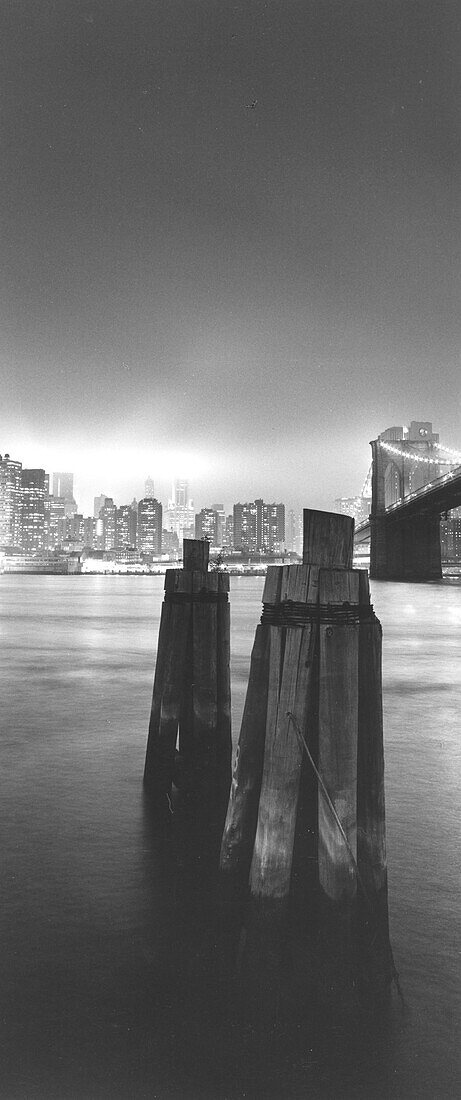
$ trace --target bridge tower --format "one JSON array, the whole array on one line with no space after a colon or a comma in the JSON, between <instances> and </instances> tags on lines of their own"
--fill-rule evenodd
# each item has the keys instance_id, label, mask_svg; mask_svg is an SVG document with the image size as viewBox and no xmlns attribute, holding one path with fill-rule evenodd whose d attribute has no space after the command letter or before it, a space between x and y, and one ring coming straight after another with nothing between
<instances>
[{"instance_id":1,"label":"bridge tower","mask_svg":"<svg viewBox=\"0 0 461 1100\"><path fill-rule=\"evenodd\" d=\"M371 537L370 552L370 578L377 579L419 581L441 579L440 516L423 512L411 517L387 511L390 506L406 498L429 482L441 476L436 447L440 438L434 433L430 422L412 421L408 430L399 426L388 429L372 442L372 506L370 518Z\"/></svg>"}]
</instances>

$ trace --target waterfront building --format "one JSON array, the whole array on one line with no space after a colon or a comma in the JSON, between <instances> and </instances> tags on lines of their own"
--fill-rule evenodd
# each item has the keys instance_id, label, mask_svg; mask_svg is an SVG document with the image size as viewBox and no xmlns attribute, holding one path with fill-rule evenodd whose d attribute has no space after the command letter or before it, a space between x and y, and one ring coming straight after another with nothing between
<instances>
[{"instance_id":1,"label":"waterfront building","mask_svg":"<svg viewBox=\"0 0 461 1100\"><path fill-rule=\"evenodd\" d=\"M85 549L93 549L95 542L95 534L96 520L92 517L84 517L83 522L83 540Z\"/></svg>"},{"instance_id":2,"label":"waterfront building","mask_svg":"<svg viewBox=\"0 0 461 1100\"><path fill-rule=\"evenodd\" d=\"M234 545L234 520L233 515L226 515L224 526L222 540L222 548L228 552L232 552Z\"/></svg>"},{"instance_id":3,"label":"waterfront building","mask_svg":"<svg viewBox=\"0 0 461 1100\"><path fill-rule=\"evenodd\" d=\"M46 550L53 551L62 545L66 534L65 527L65 503L62 498L51 495L45 495L44 504L44 546Z\"/></svg>"},{"instance_id":4,"label":"waterfront building","mask_svg":"<svg viewBox=\"0 0 461 1100\"><path fill-rule=\"evenodd\" d=\"M41 469L22 469L21 474L21 545L24 550L30 552L43 550L45 541L45 471Z\"/></svg>"},{"instance_id":5,"label":"waterfront building","mask_svg":"<svg viewBox=\"0 0 461 1100\"><path fill-rule=\"evenodd\" d=\"M282 553L285 548L285 508L283 504L270 504L264 505L261 501L262 505L262 549L267 552L274 553Z\"/></svg>"},{"instance_id":6,"label":"waterfront building","mask_svg":"<svg viewBox=\"0 0 461 1100\"><path fill-rule=\"evenodd\" d=\"M172 558L177 559L179 552L179 540L177 535L175 532L164 529L162 531L162 553L168 555Z\"/></svg>"},{"instance_id":7,"label":"waterfront building","mask_svg":"<svg viewBox=\"0 0 461 1100\"><path fill-rule=\"evenodd\" d=\"M235 504L233 510L233 534L235 550L250 553L279 553L283 551L285 543L285 508L283 504L266 504L261 498L251 502L243 504L239 503Z\"/></svg>"},{"instance_id":8,"label":"waterfront building","mask_svg":"<svg viewBox=\"0 0 461 1100\"><path fill-rule=\"evenodd\" d=\"M219 538L219 520L217 511L212 508L203 508L195 517L195 539L208 539L211 545L216 546L221 546L221 541Z\"/></svg>"},{"instance_id":9,"label":"waterfront building","mask_svg":"<svg viewBox=\"0 0 461 1100\"><path fill-rule=\"evenodd\" d=\"M116 517L116 545L120 548L136 547L137 543L137 510L138 506L136 502L136 510L130 505L123 505L117 508Z\"/></svg>"},{"instance_id":10,"label":"waterfront building","mask_svg":"<svg viewBox=\"0 0 461 1100\"><path fill-rule=\"evenodd\" d=\"M461 508L455 508L445 518L441 519L440 528L441 556L443 563L457 564L461 562Z\"/></svg>"},{"instance_id":11,"label":"waterfront building","mask_svg":"<svg viewBox=\"0 0 461 1100\"><path fill-rule=\"evenodd\" d=\"M226 521L226 514L222 503L212 503L212 510L216 512L217 516L217 534L216 545L222 548Z\"/></svg>"},{"instance_id":12,"label":"waterfront building","mask_svg":"<svg viewBox=\"0 0 461 1100\"><path fill-rule=\"evenodd\" d=\"M303 540L303 518L302 514L291 509L288 514L286 537L286 545L289 552L302 556Z\"/></svg>"},{"instance_id":13,"label":"waterfront building","mask_svg":"<svg viewBox=\"0 0 461 1100\"><path fill-rule=\"evenodd\" d=\"M154 498L145 498L139 502L138 507L137 528L138 548L141 553L146 554L159 555L162 551L162 515L163 511L161 503Z\"/></svg>"},{"instance_id":14,"label":"waterfront building","mask_svg":"<svg viewBox=\"0 0 461 1100\"><path fill-rule=\"evenodd\" d=\"M8 453L3 456L0 455L0 546L11 547L19 547L21 540L21 479L22 463L11 459Z\"/></svg>"},{"instance_id":15,"label":"waterfront building","mask_svg":"<svg viewBox=\"0 0 461 1100\"><path fill-rule=\"evenodd\" d=\"M84 519L83 514L75 513L71 516L66 518L66 549L71 549L75 551L84 549Z\"/></svg>"},{"instance_id":16,"label":"waterfront building","mask_svg":"<svg viewBox=\"0 0 461 1100\"><path fill-rule=\"evenodd\" d=\"M105 497L104 504L100 509L98 518L102 523L102 531L100 527L98 534L100 542L99 548L105 550L109 550L114 548L116 544L116 507L111 497Z\"/></svg>"}]
</instances>

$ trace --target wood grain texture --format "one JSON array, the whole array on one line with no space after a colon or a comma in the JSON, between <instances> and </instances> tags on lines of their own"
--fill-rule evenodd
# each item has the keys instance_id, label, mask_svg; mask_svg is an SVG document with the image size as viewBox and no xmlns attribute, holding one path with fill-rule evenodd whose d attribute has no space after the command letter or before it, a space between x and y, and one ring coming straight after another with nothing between
<instances>
[{"instance_id":1,"label":"wood grain texture","mask_svg":"<svg viewBox=\"0 0 461 1100\"><path fill-rule=\"evenodd\" d=\"M176 604L167 602L162 608L152 706L145 766L145 781L152 793L161 800L170 795L173 775L175 750L178 732L183 686L186 674L187 642L192 605L187 601ZM191 595L192 589L192 574L181 570L169 570L165 579L165 591Z\"/></svg>"},{"instance_id":2,"label":"wood grain texture","mask_svg":"<svg viewBox=\"0 0 461 1100\"><path fill-rule=\"evenodd\" d=\"M361 885L358 902L358 931L363 970L368 984L378 991L387 990L392 979L392 959L389 936L387 869L385 823L384 761L382 694L382 632L380 623L373 614L370 621L361 621L359 630L358 725L357 856Z\"/></svg>"},{"instance_id":3,"label":"wood grain texture","mask_svg":"<svg viewBox=\"0 0 461 1100\"><path fill-rule=\"evenodd\" d=\"M237 750L221 847L220 868L224 873L236 875L241 882L247 883L255 836L263 765L269 678L270 650L270 627L257 625L251 657L248 683Z\"/></svg>"},{"instance_id":4,"label":"wood grain texture","mask_svg":"<svg viewBox=\"0 0 461 1100\"><path fill-rule=\"evenodd\" d=\"M303 749L290 714L294 715L298 728L305 733L307 714L311 705L310 696L317 625L311 623L301 627L272 626L270 674L263 775L260 796L257 828L250 874L250 891L256 897L278 899L286 898L289 893ZM316 603L318 587L318 570L307 565L283 567L281 585L281 600L292 600L296 602Z\"/></svg>"},{"instance_id":5,"label":"wood grain texture","mask_svg":"<svg viewBox=\"0 0 461 1100\"><path fill-rule=\"evenodd\" d=\"M319 771L340 819L355 859L357 854L357 749L358 727L358 625L330 624L320 623L319 685ZM320 885L330 900L339 901L343 896L350 897L356 894L356 874L346 845L322 790L319 790L319 845L318 852ZM321 569L319 583L319 603L359 605L359 578L357 572Z\"/></svg>"},{"instance_id":6,"label":"wood grain texture","mask_svg":"<svg viewBox=\"0 0 461 1100\"><path fill-rule=\"evenodd\" d=\"M186 570L198 570L206 573L208 568L209 558L209 542L206 540L183 539L183 568Z\"/></svg>"},{"instance_id":7,"label":"wood grain texture","mask_svg":"<svg viewBox=\"0 0 461 1100\"><path fill-rule=\"evenodd\" d=\"M351 569L352 565L354 529L354 520L349 516L309 509L303 509L303 564L317 564L324 567Z\"/></svg>"}]
</instances>

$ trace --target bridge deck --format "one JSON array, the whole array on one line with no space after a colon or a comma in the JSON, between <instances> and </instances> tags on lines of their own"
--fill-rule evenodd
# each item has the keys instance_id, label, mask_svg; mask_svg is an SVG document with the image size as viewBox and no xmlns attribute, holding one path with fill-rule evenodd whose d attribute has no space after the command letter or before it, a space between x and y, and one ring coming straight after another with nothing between
<instances>
[{"instance_id":1,"label":"bridge deck","mask_svg":"<svg viewBox=\"0 0 461 1100\"><path fill-rule=\"evenodd\" d=\"M441 515L461 505L461 466L432 481L419 490L389 506L383 514L391 521L419 515ZM366 541L370 536L370 521L368 520L356 527L354 536L356 543Z\"/></svg>"}]
</instances>

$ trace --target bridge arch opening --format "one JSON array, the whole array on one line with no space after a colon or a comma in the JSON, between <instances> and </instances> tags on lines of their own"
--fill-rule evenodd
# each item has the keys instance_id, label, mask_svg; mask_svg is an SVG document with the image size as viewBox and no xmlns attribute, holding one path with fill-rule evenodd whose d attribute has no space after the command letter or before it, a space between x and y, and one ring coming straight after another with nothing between
<instances>
[{"instance_id":1,"label":"bridge arch opening","mask_svg":"<svg viewBox=\"0 0 461 1100\"><path fill-rule=\"evenodd\" d=\"M385 469L384 478L384 495L386 508L395 503L403 497L402 474L398 467L394 461L390 461Z\"/></svg>"}]
</instances>

